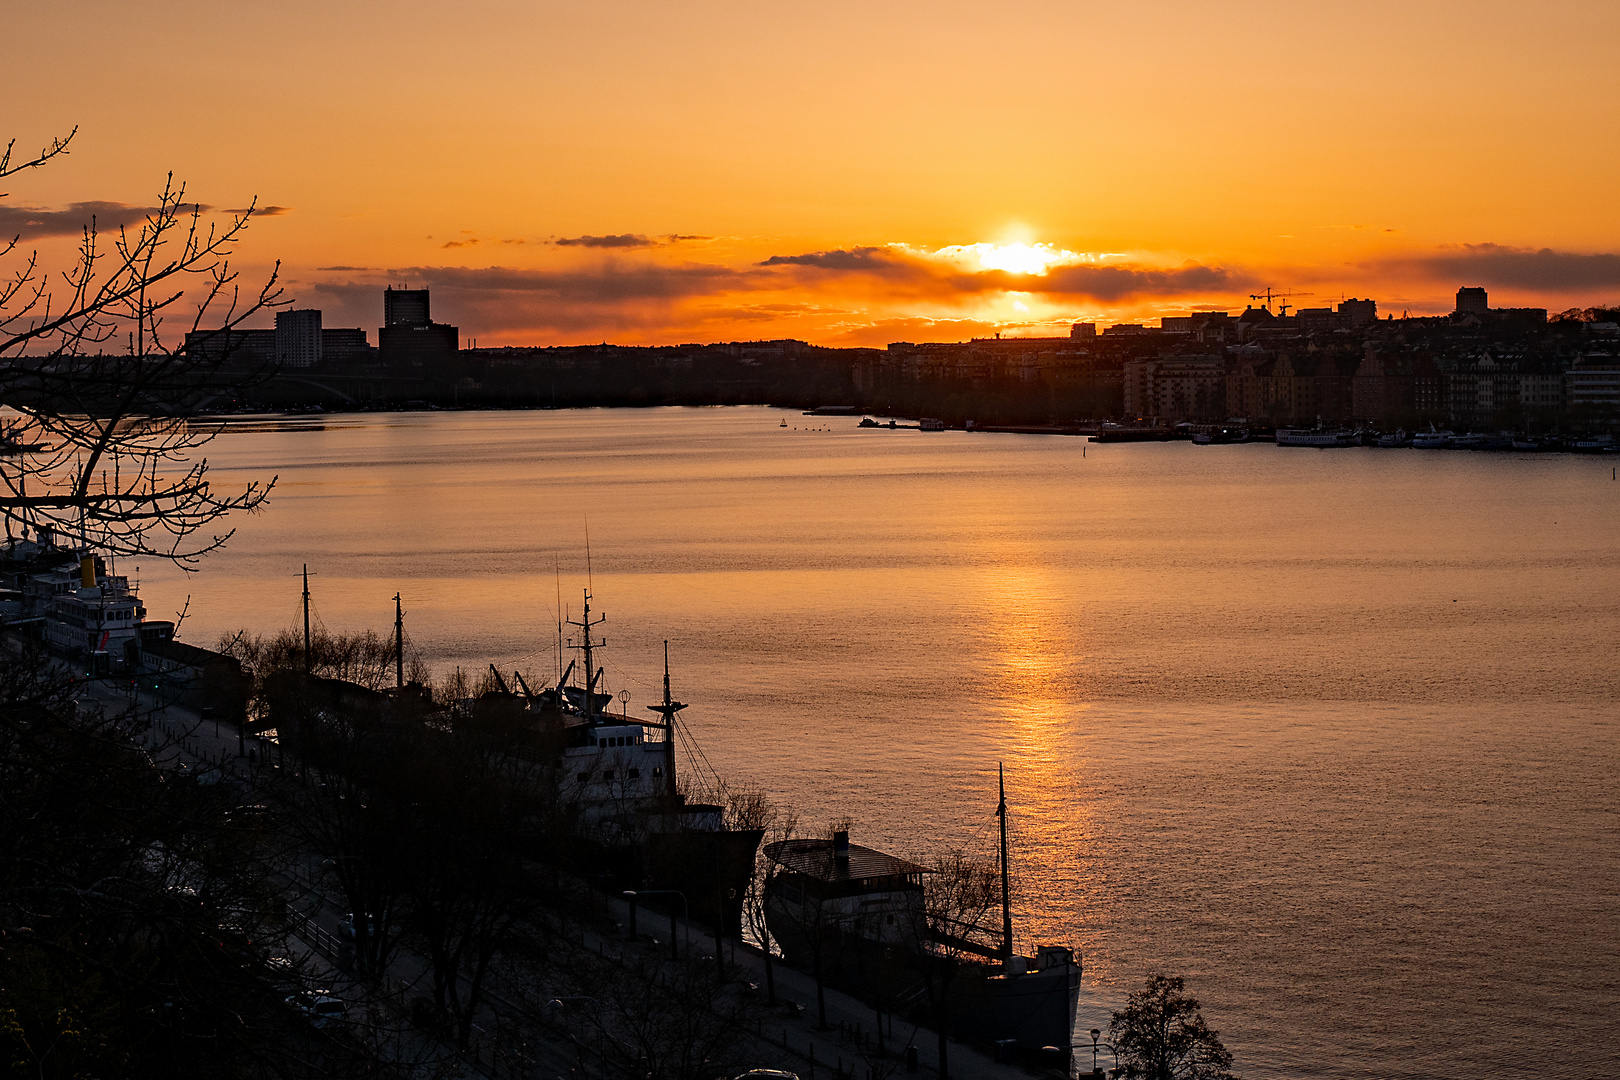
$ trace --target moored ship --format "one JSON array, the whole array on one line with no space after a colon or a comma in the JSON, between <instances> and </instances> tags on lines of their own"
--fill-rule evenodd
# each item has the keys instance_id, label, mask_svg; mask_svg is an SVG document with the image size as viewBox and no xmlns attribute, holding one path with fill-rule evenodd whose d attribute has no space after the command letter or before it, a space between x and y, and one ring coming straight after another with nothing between
<instances>
[{"instance_id":1,"label":"moored ship","mask_svg":"<svg viewBox=\"0 0 1620 1080\"><path fill-rule=\"evenodd\" d=\"M1067 946L1043 945L1030 957L1014 951L1006 838L1006 806L1003 786L1000 874L1001 928L985 927L944 905L930 904L925 877L935 872L904 859L850 842L846 831L836 831L830 839L789 839L768 844L765 852L775 868L767 884L765 907L768 928L790 962L898 1001L927 1002L944 1011L953 1034L1035 1050L1050 1046L1070 1049L1082 969L1079 958Z\"/></svg>"},{"instance_id":2,"label":"moored ship","mask_svg":"<svg viewBox=\"0 0 1620 1080\"><path fill-rule=\"evenodd\" d=\"M1301 429L1279 428L1276 432L1276 445L1281 446L1289 446L1327 448L1356 446L1360 444L1360 437L1356 432L1340 429Z\"/></svg>"}]
</instances>

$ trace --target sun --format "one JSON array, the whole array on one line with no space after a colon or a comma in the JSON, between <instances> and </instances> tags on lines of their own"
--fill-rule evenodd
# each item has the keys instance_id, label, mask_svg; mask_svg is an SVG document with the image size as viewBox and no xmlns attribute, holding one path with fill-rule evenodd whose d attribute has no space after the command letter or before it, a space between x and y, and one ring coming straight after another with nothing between
<instances>
[{"instance_id":1,"label":"sun","mask_svg":"<svg viewBox=\"0 0 1620 1080\"><path fill-rule=\"evenodd\" d=\"M1050 244L1013 241L1001 243L980 243L945 247L933 252L934 256L954 261L979 270L1038 276L1046 274L1051 267L1083 261L1086 257Z\"/></svg>"},{"instance_id":2,"label":"sun","mask_svg":"<svg viewBox=\"0 0 1620 1080\"><path fill-rule=\"evenodd\" d=\"M997 245L985 244L974 245L979 263L985 270L1000 270L1011 273L1038 275L1044 275L1052 264L1072 260L1071 253L1059 251L1050 245L1042 243L1031 244L1017 242Z\"/></svg>"}]
</instances>

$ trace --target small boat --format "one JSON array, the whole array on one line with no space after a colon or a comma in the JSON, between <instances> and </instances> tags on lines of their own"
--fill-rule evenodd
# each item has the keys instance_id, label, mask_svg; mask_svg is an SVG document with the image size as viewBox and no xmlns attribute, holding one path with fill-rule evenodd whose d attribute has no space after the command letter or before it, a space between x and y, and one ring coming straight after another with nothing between
<instances>
[{"instance_id":1,"label":"small boat","mask_svg":"<svg viewBox=\"0 0 1620 1080\"><path fill-rule=\"evenodd\" d=\"M779 426L785 428L789 426L787 420L783 418Z\"/></svg>"},{"instance_id":2,"label":"small boat","mask_svg":"<svg viewBox=\"0 0 1620 1080\"><path fill-rule=\"evenodd\" d=\"M1382 434L1378 437L1376 445L1385 448L1394 448L1410 446L1412 441L1401 428L1395 432Z\"/></svg>"},{"instance_id":3,"label":"small boat","mask_svg":"<svg viewBox=\"0 0 1620 1080\"><path fill-rule=\"evenodd\" d=\"M1512 447L1515 451L1538 452L1544 447L1541 441L1533 438L1525 437L1521 437L1512 439Z\"/></svg>"},{"instance_id":4,"label":"small boat","mask_svg":"<svg viewBox=\"0 0 1620 1080\"><path fill-rule=\"evenodd\" d=\"M944 421L936 418L925 418L920 418L918 427L920 431L946 431L946 426Z\"/></svg>"}]
</instances>

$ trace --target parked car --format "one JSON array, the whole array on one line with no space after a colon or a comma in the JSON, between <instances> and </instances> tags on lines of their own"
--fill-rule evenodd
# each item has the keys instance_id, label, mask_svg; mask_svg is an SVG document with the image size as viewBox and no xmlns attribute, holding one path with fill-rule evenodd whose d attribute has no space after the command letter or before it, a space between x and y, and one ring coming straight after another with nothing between
<instances>
[{"instance_id":1,"label":"parked car","mask_svg":"<svg viewBox=\"0 0 1620 1080\"><path fill-rule=\"evenodd\" d=\"M333 996L307 991L287 996L285 1000L287 1005L300 1014L316 1029L325 1029L342 1024L346 1018L347 1005L341 1000Z\"/></svg>"}]
</instances>

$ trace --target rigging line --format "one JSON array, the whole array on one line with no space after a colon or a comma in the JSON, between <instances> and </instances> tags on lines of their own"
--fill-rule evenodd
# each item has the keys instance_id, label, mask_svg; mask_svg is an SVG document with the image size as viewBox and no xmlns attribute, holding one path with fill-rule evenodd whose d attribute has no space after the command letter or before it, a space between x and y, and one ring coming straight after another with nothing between
<instances>
[{"instance_id":1,"label":"rigging line","mask_svg":"<svg viewBox=\"0 0 1620 1080\"><path fill-rule=\"evenodd\" d=\"M685 737L684 742L697 753L703 759L703 764L714 778L717 786L723 789L724 785L723 779L708 759L699 742L691 732L690 726L683 721L679 724Z\"/></svg>"}]
</instances>

